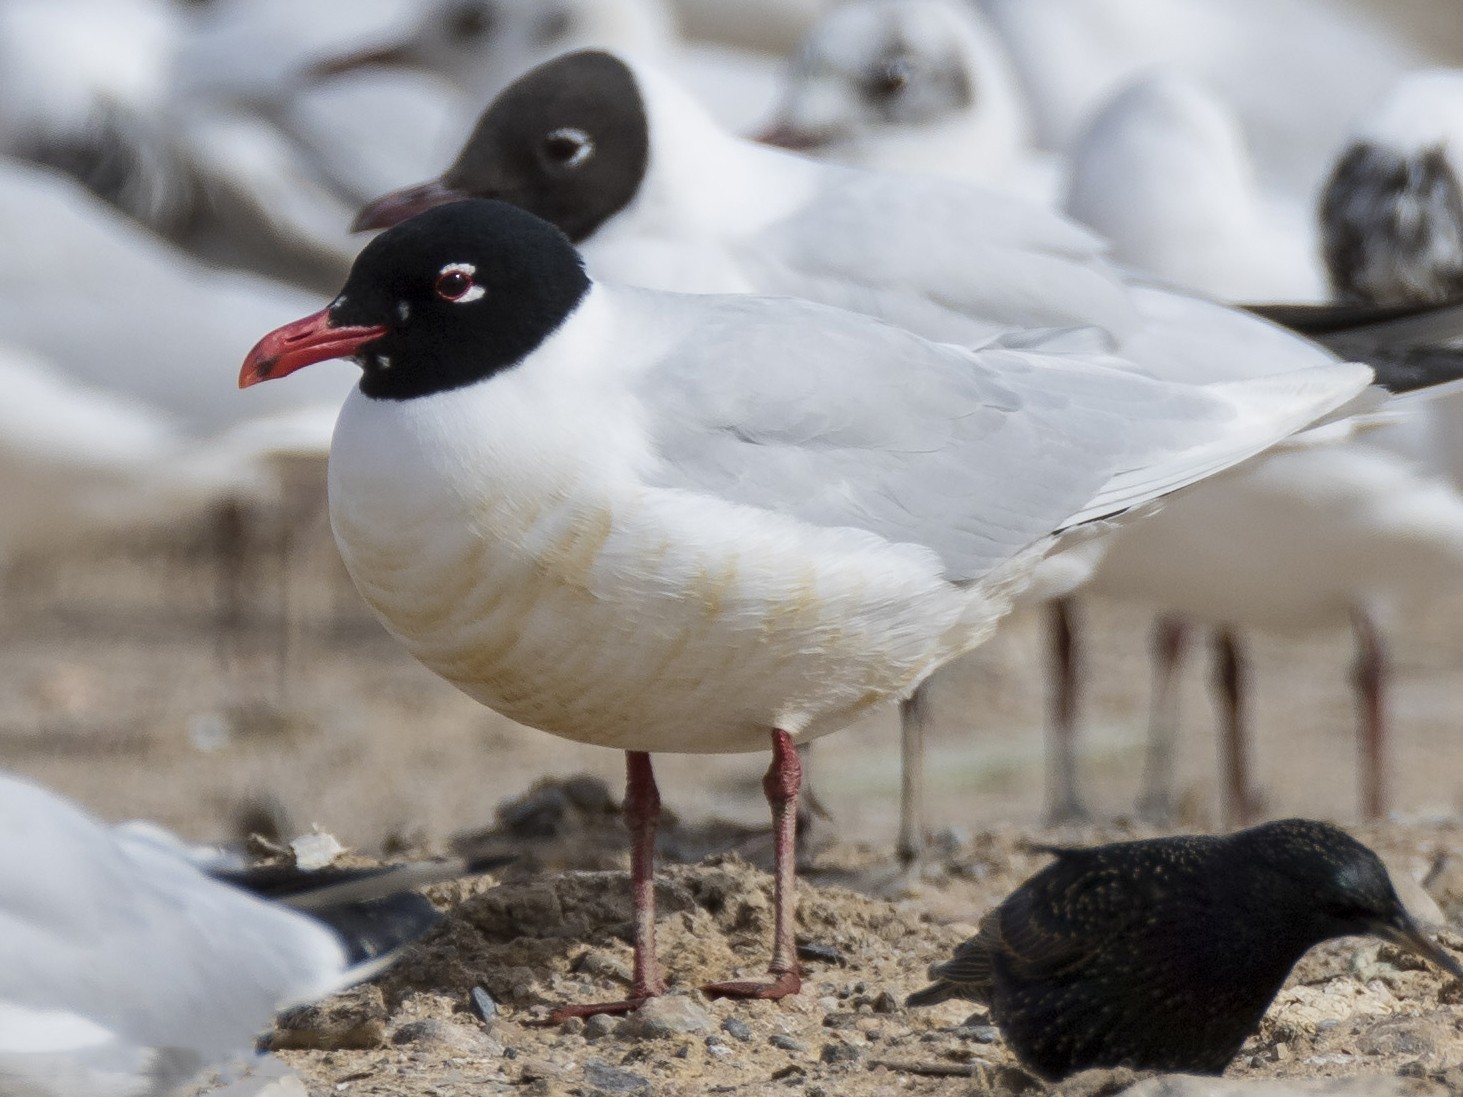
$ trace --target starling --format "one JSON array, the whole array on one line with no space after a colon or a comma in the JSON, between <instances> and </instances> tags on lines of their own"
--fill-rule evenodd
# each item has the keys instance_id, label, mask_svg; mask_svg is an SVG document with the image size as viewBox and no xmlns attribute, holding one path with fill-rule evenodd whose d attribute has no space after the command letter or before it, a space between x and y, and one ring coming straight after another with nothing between
<instances>
[{"instance_id":1,"label":"starling","mask_svg":"<svg viewBox=\"0 0 1463 1097\"><path fill-rule=\"evenodd\" d=\"M1341 830L1325 823L1294 819L1266 824L1225 836L1186 836L1127 842L1082 849L1041 847L1057 857L983 918L978 935L959 946L952 959L929 969L934 984L910 996L907 1005L928 1005L959 997L985 1004L1009 1045L1027 1066L1051 1081L1094 1066L1221 1074L1258 1023L1296 961L1312 946L1329 938L1370 933L1410 950L1462 979L1460 964L1424 935L1402 907L1380 858Z\"/></svg>"}]
</instances>

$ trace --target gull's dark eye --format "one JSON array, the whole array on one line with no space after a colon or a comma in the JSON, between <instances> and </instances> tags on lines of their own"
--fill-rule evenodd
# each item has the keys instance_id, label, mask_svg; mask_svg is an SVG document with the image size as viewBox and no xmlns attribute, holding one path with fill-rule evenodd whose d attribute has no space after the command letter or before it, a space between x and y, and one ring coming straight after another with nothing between
<instances>
[{"instance_id":1,"label":"gull's dark eye","mask_svg":"<svg viewBox=\"0 0 1463 1097\"><path fill-rule=\"evenodd\" d=\"M458 302L476 300L484 295L484 290L475 283L473 276L474 271L469 264L455 264L442 269L435 282L435 291L438 297L449 302Z\"/></svg>"},{"instance_id":2,"label":"gull's dark eye","mask_svg":"<svg viewBox=\"0 0 1463 1097\"><path fill-rule=\"evenodd\" d=\"M587 133L574 127L563 127L550 132L544 139L542 146L542 154L547 164L556 168L577 169L594 155L594 142Z\"/></svg>"},{"instance_id":3,"label":"gull's dark eye","mask_svg":"<svg viewBox=\"0 0 1463 1097\"><path fill-rule=\"evenodd\" d=\"M890 98L902 92L909 84L913 75L913 67L908 60L897 58L881 64L872 75L867 85L867 90L870 95L877 98Z\"/></svg>"},{"instance_id":4,"label":"gull's dark eye","mask_svg":"<svg viewBox=\"0 0 1463 1097\"><path fill-rule=\"evenodd\" d=\"M458 42L470 42L484 37L494 28L494 14L490 5L481 3L466 3L458 6L447 15L445 29L450 40Z\"/></svg>"}]
</instances>

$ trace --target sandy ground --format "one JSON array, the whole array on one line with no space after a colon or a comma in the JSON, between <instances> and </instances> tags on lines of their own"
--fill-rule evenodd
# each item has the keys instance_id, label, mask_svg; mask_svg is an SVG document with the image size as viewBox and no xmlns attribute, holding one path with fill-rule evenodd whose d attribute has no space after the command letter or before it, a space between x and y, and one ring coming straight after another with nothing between
<instances>
[{"instance_id":1,"label":"sandy ground","mask_svg":"<svg viewBox=\"0 0 1463 1097\"><path fill-rule=\"evenodd\" d=\"M410 662L359 608L316 521L295 532L284 567L277 532L256 531L235 556L246 565L232 626L206 530L189 539L18 571L5 587L0 635L0 767L31 775L112 819L147 816L198 840L232 840L246 830L326 830L365 853L442 850L456 836L494 826L500 806L544 777L588 773L606 780L602 803L568 825L570 854L536 849L495 888L490 878L450 887L437 896L453 916L395 975L337 1005L350 1024L296 1018L296 1035L323 1048L281 1053L317 1094L596 1093L961 1093L1026 1085L989 1029L955 1004L912 1014L897 1004L996 901L1042 862L1024 844L1041 837L1041 622L1023 619L938 682L929 810L943 841L922 879L900 879L890 856L897 802L897 742L890 714L820 742L813 759L816 788L830 815L800 901L800 934L837 955L810 963L806 993L779 1006L674 998L670 1032L530 1025L558 1000L618 994L628 959L623 837L613 810L624 763L616 753L559 741L500 720ZM1328 945L1303 964L1261 1033L1230 1071L1237 1079L1378 1075L1417 1092L1455 1084L1463 1047L1460 999L1374 941ZM709 860L669 871L662 886L662 947L677 989L765 964L769 879L751 864L766 856L765 839L697 830L712 817L764 827L760 756L657 758L660 788L685 840L666 851ZM1357 831L1389 855L1395 876L1425 883L1448 917L1463 916L1463 833L1456 821L1463 788L1463 627L1459 600L1441 597L1434 612L1395 631L1390 823ZM1357 821L1347 636L1254 639L1256 758L1268 813ZM1060 833L1068 842L1124 837L1137 781L1148 688L1145 613L1130 607L1089 606L1083 780L1099 826ZM1216 824L1213 732L1201 649L1185 674L1181 823L1197 829ZM485 988L500 1010L486 1025L468 1010L471 988Z\"/></svg>"}]
</instances>

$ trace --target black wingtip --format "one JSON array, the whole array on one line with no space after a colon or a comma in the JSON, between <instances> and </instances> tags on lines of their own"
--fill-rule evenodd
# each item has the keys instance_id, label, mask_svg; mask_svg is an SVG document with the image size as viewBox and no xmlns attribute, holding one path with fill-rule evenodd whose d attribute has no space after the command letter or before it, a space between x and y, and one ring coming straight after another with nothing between
<instances>
[{"instance_id":1,"label":"black wingtip","mask_svg":"<svg viewBox=\"0 0 1463 1097\"><path fill-rule=\"evenodd\" d=\"M351 967L388 957L421 937L441 920L442 916L428 899L414 891L381 898L357 901L310 911L312 917L333 929L343 942Z\"/></svg>"}]
</instances>

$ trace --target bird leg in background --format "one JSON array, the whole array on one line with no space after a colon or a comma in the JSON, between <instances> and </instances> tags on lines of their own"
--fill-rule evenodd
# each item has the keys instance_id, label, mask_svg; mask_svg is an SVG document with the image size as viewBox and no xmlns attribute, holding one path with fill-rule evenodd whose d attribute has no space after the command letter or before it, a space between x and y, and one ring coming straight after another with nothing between
<instances>
[{"instance_id":1,"label":"bird leg in background","mask_svg":"<svg viewBox=\"0 0 1463 1097\"><path fill-rule=\"evenodd\" d=\"M796 747L803 773L803 780L798 802L796 831L798 839L799 870L807 870L811 868L814 855L814 817L832 820L832 815L820 801L810 784L809 777L812 743L803 743Z\"/></svg>"},{"instance_id":2,"label":"bird leg in background","mask_svg":"<svg viewBox=\"0 0 1463 1097\"><path fill-rule=\"evenodd\" d=\"M1220 749L1224 776L1223 821L1226 828L1248 825L1257 813L1250 782L1248 729L1246 725L1245 703L1247 687L1247 667L1241 642L1233 631L1221 628L1214 636L1214 683L1220 706Z\"/></svg>"},{"instance_id":3,"label":"bird leg in background","mask_svg":"<svg viewBox=\"0 0 1463 1097\"><path fill-rule=\"evenodd\" d=\"M1352 683L1357 695L1359 746L1359 771L1363 817L1368 820L1382 819L1386 813L1385 774L1385 685L1387 669L1384 641L1374 621L1359 607L1352 612L1353 629L1357 644L1357 654L1352 676Z\"/></svg>"},{"instance_id":4,"label":"bird leg in background","mask_svg":"<svg viewBox=\"0 0 1463 1097\"><path fill-rule=\"evenodd\" d=\"M795 856L797 804L802 775L798 753L789 734L779 728L772 731L773 760L763 780L763 788L773 814L775 867L774 888L774 931L772 960L767 971L774 977L771 981L730 981L706 985L701 989L711 997L778 999L801 990L800 968L797 961L794 928L796 908L795 883Z\"/></svg>"},{"instance_id":5,"label":"bird leg in background","mask_svg":"<svg viewBox=\"0 0 1463 1097\"><path fill-rule=\"evenodd\" d=\"M1076 758L1077 682L1080 669L1076 631L1077 606L1072 598L1057 598L1048 603L1049 638L1052 663L1048 726L1047 825L1060 825L1086 821L1089 816L1078 795Z\"/></svg>"},{"instance_id":6,"label":"bird leg in background","mask_svg":"<svg viewBox=\"0 0 1463 1097\"><path fill-rule=\"evenodd\" d=\"M573 1017L632 1012L650 998L664 994L666 987L659 973L655 934L654 858L656 832L661 805L649 754L645 752L626 752L627 787L623 813L632 836L631 855L631 878L634 913L633 939L634 957L631 995L628 999L602 1003L565 1005L550 1013L546 1023L556 1024Z\"/></svg>"},{"instance_id":7,"label":"bird leg in background","mask_svg":"<svg viewBox=\"0 0 1463 1097\"><path fill-rule=\"evenodd\" d=\"M1188 646L1189 626L1183 618L1171 615L1159 618L1155 625L1153 637L1153 680L1148 741L1137 811L1141 818L1151 823L1166 824L1172 821L1174 811L1175 747L1178 729L1178 675Z\"/></svg>"},{"instance_id":8,"label":"bird leg in background","mask_svg":"<svg viewBox=\"0 0 1463 1097\"><path fill-rule=\"evenodd\" d=\"M900 824L897 846L897 856L906 869L917 863L924 853L926 841L924 799L924 738L930 715L930 699L927 681L920 684L909 697L901 701L899 708L901 727L901 787Z\"/></svg>"}]
</instances>

